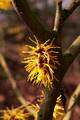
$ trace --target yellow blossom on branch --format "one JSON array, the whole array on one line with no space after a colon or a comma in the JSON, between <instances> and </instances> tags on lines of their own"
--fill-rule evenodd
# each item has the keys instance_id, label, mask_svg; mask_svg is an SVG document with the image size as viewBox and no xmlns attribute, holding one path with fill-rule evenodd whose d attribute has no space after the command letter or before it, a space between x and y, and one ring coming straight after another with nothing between
<instances>
[{"instance_id":1,"label":"yellow blossom on branch","mask_svg":"<svg viewBox=\"0 0 80 120\"><path fill-rule=\"evenodd\" d=\"M61 118L59 117L63 118L65 114L65 111L63 105L62 99L62 95L61 95L57 98L56 103L56 104L54 108L53 116L53 120L56 120ZM45 98L45 95L43 90L42 93L41 97L37 99L37 101L40 105L42 103ZM36 107L39 108L40 110L40 107ZM39 106L39 105L38 104L38 106ZM38 111L39 111L39 110L38 109Z\"/></svg>"},{"instance_id":2,"label":"yellow blossom on branch","mask_svg":"<svg viewBox=\"0 0 80 120\"><path fill-rule=\"evenodd\" d=\"M57 70L57 65L59 65L58 57L57 52L58 54L57 48L59 48L59 47L54 45L52 41L51 43L50 40L48 40L44 43L41 43L41 45L35 36L34 36L36 40L37 41L35 41L30 38L29 39L33 42L34 42L36 46L35 47L30 45L25 45L23 48L21 53L24 55L24 60L22 62L26 64L25 67L26 71L29 72L28 79L29 80L35 84L43 85L44 86L50 88L52 87L52 83L54 82L51 82L55 79L57 80L56 76L54 75L55 71L56 68Z\"/></svg>"},{"instance_id":3,"label":"yellow blossom on branch","mask_svg":"<svg viewBox=\"0 0 80 120\"><path fill-rule=\"evenodd\" d=\"M39 103L33 104L32 103L28 105L29 108L32 109L33 112L31 113L28 112L28 113L25 111L27 106L21 106L16 108L14 108L12 107L11 109L7 108L6 110L2 110L3 115L1 116L0 117L1 118L4 120L29 120L30 118L34 118L34 120L37 120L38 116L38 113L40 109L40 105L42 102L44 98L44 95L43 94L45 93L41 94L43 95L43 97L42 96L38 102L40 103L38 104ZM64 108L62 103L61 94L57 99L53 114L53 120L56 120L60 118L63 118L65 114Z\"/></svg>"},{"instance_id":4,"label":"yellow blossom on branch","mask_svg":"<svg viewBox=\"0 0 80 120\"><path fill-rule=\"evenodd\" d=\"M3 111L3 116L0 118L3 118L3 120L28 120L28 117L31 115L29 113L25 113L25 109L21 106L22 107L14 108L12 107L11 109L7 108L7 109Z\"/></svg>"},{"instance_id":5,"label":"yellow blossom on branch","mask_svg":"<svg viewBox=\"0 0 80 120\"><path fill-rule=\"evenodd\" d=\"M53 114L53 119L51 120L58 120L56 119L60 120L59 119L64 117L65 113L64 108L62 103L61 94L57 99L56 103ZM40 109L40 105L36 104L37 105L31 104L28 106L32 106L30 107L34 109L34 120L37 120L38 116L38 113ZM38 104L41 104L44 98L45 97L39 99L39 101L40 103Z\"/></svg>"},{"instance_id":6,"label":"yellow blossom on branch","mask_svg":"<svg viewBox=\"0 0 80 120\"><path fill-rule=\"evenodd\" d=\"M60 117L64 117L65 113L65 112L62 101L61 94L57 99L56 103L53 114L53 118L56 120L60 118Z\"/></svg>"}]
</instances>

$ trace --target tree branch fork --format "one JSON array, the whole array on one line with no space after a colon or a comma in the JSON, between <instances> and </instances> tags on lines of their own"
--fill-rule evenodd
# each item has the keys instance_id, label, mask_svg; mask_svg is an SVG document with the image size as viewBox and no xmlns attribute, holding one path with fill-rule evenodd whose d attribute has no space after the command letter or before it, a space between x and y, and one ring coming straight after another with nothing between
<instances>
[{"instance_id":1,"label":"tree branch fork","mask_svg":"<svg viewBox=\"0 0 80 120\"><path fill-rule=\"evenodd\" d=\"M61 32L63 25L65 21L73 12L80 4L80 0L72 0L71 4L70 4L69 8L67 8L63 9L62 6L62 1L60 0L55 0L56 2L56 9L55 20L53 28L51 31L46 30L44 26L40 23L35 15L33 15L33 13L30 8L28 4L27 0L12 0L17 10L17 11L21 17L22 17L24 21L29 27L39 40L43 41L43 42L49 39L54 39L54 43L56 43L61 47L62 42L61 39ZM62 52L62 47L59 52L60 52L59 57L58 55L61 65L59 68L59 72L58 70L57 74L59 81L60 82L54 82L53 87L53 89L49 90L48 89L46 94L47 94L45 99L47 100L45 101L44 101L41 107L40 106L40 110L38 116L38 120L52 120L52 114L53 114L52 112L54 109L57 97L58 97L61 83L63 78L69 67L80 52L80 37L79 35L75 41L74 39L74 41L70 47L63 53ZM62 68L63 66L63 70Z\"/></svg>"}]
</instances>

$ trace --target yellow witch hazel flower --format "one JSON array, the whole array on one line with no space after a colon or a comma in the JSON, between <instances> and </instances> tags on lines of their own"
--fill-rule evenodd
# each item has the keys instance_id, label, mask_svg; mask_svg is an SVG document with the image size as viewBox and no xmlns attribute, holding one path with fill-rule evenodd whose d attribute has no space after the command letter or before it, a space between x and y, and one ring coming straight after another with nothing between
<instances>
[{"instance_id":1,"label":"yellow witch hazel flower","mask_svg":"<svg viewBox=\"0 0 80 120\"><path fill-rule=\"evenodd\" d=\"M41 43L41 45L35 36L34 36L36 41L35 41L30 38L29 39L34 43L35 43L36 46L35 47L30 45L25 45L24 48L23 48L21 53L24 55L24 60L22 62L26 64L25 67L26 71L29 72L28 80L29 80L34 83L42 85L49 88L52 87L52 80L56 79L56 78L54 74L54 70L57 69L56 65L59 64L58 58L56 54L59 53L55 50L54 49L60 48L54 45L52 44L54 43L49 41L51 40L47 40L45 43Z\"/></svg>"},{"instance_id":2,"label":"yellow witch hazel flower","mask_svg":"<svg viewBox=\"0 0 80 120\"><path fill-rule=\"evenodd\" d=\"M56 103L53 114L53 119L51 120L58 120L64 117L65 113L65 111L62 103L61 94L57 99ZM30 105L34 110L35 108L34 117L35 119L33 120L37 120L37 116L40 109L40 105L36 104L37 105L31 104ZM39 101L40 103L38 104L42 103L42 102L44 98L45 97L39 99Z\"/></svg>"},{"instance_id":3,"label":"yellow witch hazel flower","mask_svg":"<svg viewBox=\"0 0 80 120\"><path fill-rule=\"evenodd\" d=\"M61 94L57 99L56 103L53 114L53 118L56 120L60 118L61 116L63 118L65 114L65 111L62 103Z\"/></svg>"},{"instance_id":4,"label":"yellow witch hazel flower","mask_svg":"<svg viewBox=\"0 0 80 120\"><path fill-rule=\"evenodd\" d=\"M11 111L8 107L6 110L4 110L2 118L4 119L2 120L29 120L27 118L29 117L29 113L25 113L24 110L25 109L21 107L15 108L12 107Z\"/></svg>"},{"instance_id":5,"label":"yellow witch hazel flower","mask_svg":"<svg viewBox=\"0 0 80 120\"><path fill-rule=\"evenodd\" d=\"M12 9L12 7L11 0L0 0L0 9L7 10Z\"/></svg>"},{"instance_id":6,"label":"yellow witch hazel flower","mask_svg":"<svg viewBox=\"0 0 80 120\"><path fill-rule=\"evenodd\" d=\"M64 117L65 113L65 112L62 101L62 95L59 95L59 96L56 101L56 104L54 108L53 116L53 120L58 120L56 119L60 120L59 119ZM37 101L40 105L42 103L45 98L45 95L43 90L42 93L41 97L37 99ZM36 106L36 108L40 109L40 106L38 104L39 107ZM38 109L38 111L39 111L39 110Z\"/></svg>"}]
</instances>

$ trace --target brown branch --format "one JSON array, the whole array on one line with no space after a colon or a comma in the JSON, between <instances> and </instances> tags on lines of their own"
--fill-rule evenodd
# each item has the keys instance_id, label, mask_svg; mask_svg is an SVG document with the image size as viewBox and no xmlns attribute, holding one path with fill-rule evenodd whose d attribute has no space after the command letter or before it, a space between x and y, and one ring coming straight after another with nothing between
<instances>
[{"instance_id":1,"label":"brown branch","mask_svg":"<svg viewBox=\"0 0 80 120\"><path fill-rule=\"evenodd\" d=\"M57 79L58 80L54 79L53 82L53 88L49 90L47 88L45 91L45 99L43 103L41 105L40 110L38 114L38 120L52 120L53 118L53 113L56 102L56 100L60 93L59 94L60 89L60 85L61 85L62 78L61 73L62 75L61 71L62 73L62 52L61 48L62 50L61 46L61 42L60 38L61 40L60 35L61 35L59 30L61 22L61 4L62 2L58 0L56 4L56 9L57 7L56 14L55 22L54 26L55 24L54 28L57 32L57 36L55 38L54 44L57 44L55 45L60 46L60 49L58 49L59 55L58 53L58 58L60 65L55 66L57 67L57 70L55 70L55 75Z\"/></svg>"},{"instance_id":2,"label":"brown branch","mask_svg":"<svg viewBox=\"0 0 80 120\"><path fill-rule=\"evenodd\" d=\"M64 73L62 74L66 74L65 73L68 69L70 65L71 65L73 61L77 56L80 52L80 37L79 35L76 39L71 45L63 54L63 65L64 71L63 69Z\"/></svg>"},{"instance_id":3,"label":"brown branch","mask_svg":"<svg viewBox=\"0 0 80 120\"><path fill-rule=\"evenodd\" d=\"M49 90L46 90L45 95L46 93L45 98L45 99L40 108L40 110L38 114L38 120L52 120L53 111L56 103L56 100L59 95L61 82L65 73L65 71L63 71L62 66L62 62L61 57L62 59L62 53L60 48L59 54L60 53L58 57L59 57L59 59L61 66L58 66L58 68L56 72L55 70L55 75L58 79L58 81L54 80L53 85L53 89ZM49 38L53 38L54 36L53 37L51 32L50 31L48 35L48 32L44 32L46 31L39 22L36 22L37 20L34 16L28 6L28 9L25 8L27 8L26 5L27 7L26 3L27 4L26 0L20 1L22 0L13 0L20 14L26 23L31 29L36 36L41 40L47 40ZM62 26L64 22L72 13L79 5L79 0L76 1L76 2L78 1L78 3L77 3L73 2L73 6L69 7L71 8L65 9L62 11L62 18L59 18L56 20L55 25L55 29L58 28L59 25ZM55 44L58 40L57 46L58 44L61 48L60 32L60 30L58 35L57 33L57 37L56 37L54 42ZM70 59L70 64L68 65L70 65L73 60L76 56L74 56L74 57L71 61ZM59 20L63 19L61 20L63 20L61 24L61 22L58 24L59 21L56 21ZM41 26L41 28L36 28L39 26ZM68 67L70 66L68 66L66 70L67 72ZM61 14L61 11L60 12ZM39 24L36 24L37 23ZM54 34L54 31L53 32Z\"/></svg>"},{"instance_id":4,"label":"brown branch","mask_svg":"<svg viewBox=\"0 0 80 120\"><path fill-rule=\"evenodd\" d=\"M80 0L70 0L72 1L68 8L64 8L62 11L62 16L63 22L69 17L78 6L80 6Z\"/></svg>"},{"instance_id":5,"label":"brown branch","mask_svg":"<svg viewBox=\"0 0 80 120\"><path fill-rule=\"evenodd\" d=\"M63 65L62 66L62 63L60 67L58 65L58 69L55 73L56 77L57 75L58 81L54 80L53 85L53 89L49 90L51 91L47 90L46 89L45 95L45 99L40 108L40 110L38 116L38 120L50 120L48 119L52 120L52 116L53 112L56 102L56 100L59 94L60 94L60 90L61 82L62 81L64 76L66 72L70 66L70 65L80 52L80 35L72 44L69 48L64 54L63 63L62 61ZM59 53L60 53L59 60L61 64L61 56L60 54L61 54L60 50Z\"/></svg>"},{"instance_id":6,"label":"brown branch","mask_svg":"<svg viewBox=\"0 0 80 120\"><path fill-rule=\"evenodd\" d=\"M77 38L68 49L64 52L63 56L63 60L64 66L63 65L64 71L63 76L68 69L73 61L77 56L79 53L80 55L80 36L77 37ZM67 113L64 118L63 120L71 120L72 111L74 111L70 108L76 103L76 101L78 97L79 95L80 97L80 84L79 84L71 97L69 104ZM75 97L76 95L76 99L74 99Z\"/></svg>"},{"instance_id":7,"label":"brown branch","mask_svg":"<svg viewBox=\"0 0 80 120\"><path fill-rule=\"evenodd\" d=\"M59 94L60 94L60 90L61 82L63 79L65 72L62 65L62 59L61 61L62 57L61 58L62 54L61 56L62 53L60 49L59 54L58 58L59 56L59 61L61 65L60 68L58 65L58 69L57 72L55 72L56 77L57 75L58 81L54 80L53 85L53 89L49 90L51 91L47 90L46 89L45 95L45 99L40 108L40 110L38 114L38 120L50 120L48 119L52 120L53 111L56 103L56 100ZM56 16L54 29L58 32L57 37L55 40L55 44L57 40L57 45L61 46L60 35L61 35L60 32L61 29L59 29L61 25L62 25L61 16L62 18L61 14L62 16L61 11L61 3L59 4L57 4ZM79 53L79 48L76 48L75 46L75 51L73 56L74 57L70 59L69 64L69 65L68 65L66 70L68 70L68 69L71 63L74 59ZM66 65L66 64L67 63L63 64ZM72 46L71 48L73 48ZM58 31L59 30L59 33Z\"/></svg>"},{"instance_id":8,"label":"brown branch","mask_svg":"<svg viewBox=\"0 0 80 120\"><path fill-rule=\"evenodd\" d=\"M55 70L55 75L57 79L58 80L54 79L53 81L53 85L52 89L48 90L50 89L45 89L45 98L43 102L40 107L40 110L38 114L38 120L52 120L53 119L53 115L54 107L55 107L57 98L60 94L60 89L62 78L63 78L62 73L62 62L61 57L62 59L61 50L62 49L59 49L59 53L58 56L60 65L57 66L57 70Z\"/></svg>"},{"instance_id":9,"label":"brown branch","mask_svg":"<svg viewBox=\"0 0 80 120\"><path fill-rule=\"evenodd\" d=\"M79 5L80 7L80 0L71 0L71 5L70 3L69 7L65 8L67 7L63 8L62 9L60 13L62 17L60 18L58 16L58 14L60 17L59 13L59 11L57 15L57 11L59 10L60 7L59 6L57 10L56 11L56 19L58 17L58 19L61 19L62 22L61 23L59 29L61 26L61 29L63 25L66 20L74 11ZM59 0L55 0L57 1ZM54 30L55 30L55 29L54 28Z\"/></svg>"},{"instance_id":10,"label":"brown branch","mask_svg":"<svg viewBox=\"0 0 80 120\"><path fill-rule=\"evenodd\" d=\"M30 105L31 103L27 101L23 98L16 85L16 83L9 69L5 60L4 56L0 53L0 63L4 70L8 78L14 92L17 98L22 105L25 106L25 107L29 113L35 117L35 113L36 113L35 109L31 106Z\"/></svg>"},{"instance_id":11,"label":"brown branch","mask_svg":"<svg viewBox=\"0 0 80 120\"><path fill-rule=\"evenodd\" d=\"M63 120L71 120L71 115L72 115L73 108L74 108L78 101L77 101L79 96L79 99L80 99L80 84L79 84L74 92L71 97L71 95L70 101L68 106L68 109L66 114ZM80 101L80 100L79 101Z\"/></svg>"},{"instance_id":12,"label":"brown branch","mask_svg":"<svg viewBox=\"0 0 80 120\"><path fill-rule=\"evenodd\" d=\"M44 41L48 39L53 38L54 35L55 37L56 32L52 31L54 32L47 31L39 21L30 9L28 4L27 1L28 0L12 0L15 5L18 12L21 16L25 22L33 32L40 40L44 40ZM72 0L72 2L70 6L71 7L66 8L62 10L62 17L63 23L72 13L80 4L80 0ZM59 12L57 12L59 8L60 10L61 8L60 1L59 3L59 7L57 7L56 13L56 17L57 19L55 23L55 25L54 30L55 30L58 25L57 23L56 25L57 21L58 23L60 18L61 19L60 17L58 18L57 17ZM60 13L61 14L61 11Z\"/></svg>"},{"instance_id":13,"label":"brown branch","mask_svg":"<svg viewBox=\"0 0 80 120\"><path fill-rule=\"evenodd\" d=\"M12 0L14 5L15 5L16 10L17 8L17 13L21 16L26 24L27 26L28 24L28 26L32 31L38 38L40 40L45 41L49 39L53 36L54 33L55 35L55 32L51 32L46 30L44 27L36 17L31 10L27 2L27 0Z\"/></svg>"},{"instance_id":14,"label":"brown branch","mask_svg":"<svg viewBox=\"0 0 80 120\"><path fill-rule=\"evenodd\" d=\"M55 0L56 4L56 12L55 19L54 26L53 30L57 32L60 30L61 22L62 24L62 18L61 20L62 16L62 1L60 0Z\"/></svg>"}]
</instances>

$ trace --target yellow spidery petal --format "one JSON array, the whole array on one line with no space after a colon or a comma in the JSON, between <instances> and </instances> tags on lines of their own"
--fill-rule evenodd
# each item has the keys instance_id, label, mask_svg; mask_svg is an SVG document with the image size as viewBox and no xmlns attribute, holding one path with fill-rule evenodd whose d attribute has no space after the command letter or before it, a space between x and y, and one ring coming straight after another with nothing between
<instances>
[{"instance_id":1,"label":"yellow spidery petal","mask_svg":"<svg viewBox=\"0 0 80 120\"><path fill-rule=\"evenodd\" d=\"M62 104L61 94L57 99L56 103L53 114L53 120L57 120L58 118L58 120L64 117L65 113L64 108ZM34 104L30 104L31 107L34 108L34 114L35 120L37 120L37 116L40 109L40 105L37 104L35 106ZM39 104L41 104L43 100L44 98L45 100L45 96L43 91L42 96L43 97L38 98L37 101Z\"/></svg>"},{"instance_id":2,"label":"yellow spidery petal","mask_svg":"<svg viewBox=\"0 0 80 120\"><path fill-rule=\"evenodd\" d=\"M25 113L25 108L24 108L21 106L17 108L13 108L13 106L11 109L7 108L7 109L3 111L3 117L2 115L3 120L28 120L28 117L31 115L29 113Z\"/></svg>"},{"instance_id":3,"label":"yellow spidery petal","mask_svg":"<svg viewBox=\"0 0 80 120\"><path fill-rule=\"evenodd\" d=\"M56 103L53 114L54 120L56 120L60 118L61 116L63 118L65 114L64 108L62 103L61 94L57 99Z\"/></svg>"},{"instance_id":4,"label":"yellow spidery petal","mask_svg":"<svg viewBox=\"0 0 80 120\"><path fill-rule=\"evenodd\" d=\"M60 65L58 59L58 55L57 57L58 52L57 52L56 48L61 48L54 45L52 44L54 43L49 41L51 40L48 40L44 43L42 43L40 44L35 35L34 37L36 41L32 40L33 39L29 37L29 38L35 45L35 47L30 45L25 45L21 52L23 56L24 60L23 58L22 64L23 63L27 64L25 66L26 71L29 72L28 79L28 81L32 81L35 84L43 85L44 87L51 88L52 86L53 80L56 79L57 81L57 79L54 74L55 73L55 69L57 69L57 65Z\"/></svg>"}]
</instances>

